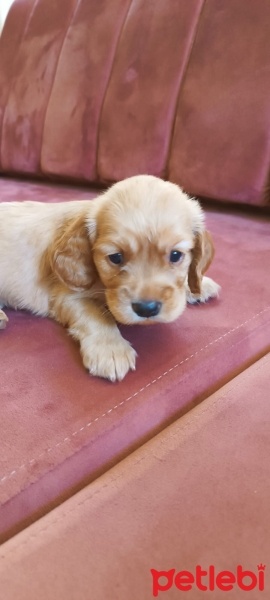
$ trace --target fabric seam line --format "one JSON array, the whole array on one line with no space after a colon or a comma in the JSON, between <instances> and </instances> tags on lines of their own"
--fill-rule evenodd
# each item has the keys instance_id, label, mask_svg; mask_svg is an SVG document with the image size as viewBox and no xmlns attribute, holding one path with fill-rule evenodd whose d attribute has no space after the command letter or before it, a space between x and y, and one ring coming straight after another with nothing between
<instances>
[{"instance_id":1,"label":"fabric seam line","mask_svg":"<svg viewBox=\"0 0 270 600\"><path fill-rule=\"evenodd\" d=\"M226 332L221 336L210 342L206 345L167 370L127 398L97 417L93 420L84 425L56 444L42 451L37 457L33 458L12 470L12 471L0 478L0 484L16 475L20 471L31 465L41 458L48 454L57 448L71 441L71 439L101 419L105 417L118 408L139 395L145 390L159 381L180 366L219 341L223 339L228 335L236 331L254 319L270 309L270 306L268 306L258 313L257 313L247 320L234 328Z\"/></svg>"},{"instance_id":2,"label":"fabric seam line","mask_svg":"<svg viewBox=\"0 0 270 600\"><path fill-rule=\"evenodd\" d=\"M24 546L30 541L35 539L53 527L58 523L66 519L70 515L76 511L78 507L84 506L96 496L97 496L107 487L113 482L118 481L124 474L123 468L121 473L111 479L111 481L105 483L100 488L89 495L69 510L59 517L58 517L44 527L38 532L28 536L26 540L25 540L15 548L15 552ZM238 374L241 380L233 384L232 381L228 383L229 389L226 393L221 396L222 399L227 398L230 393L239 387L243 383L242 374ZM244 379L246 380L256 372L260 371L264 366L265 362L270 359L268 356L261 359L262 361L252 373L244 373ZM134 466L135 466L141 463L147 458L149 458L149 454L147 451L144 456L135 461ZM6 554L0 554L0 557L4 559L14 553L14 549L12 549ZM175 433L170 437L175 437ZM42 518L46 518L49 513ZM128 460L130 456L125 459ZM150 440L151 443L154 440Z\"/></svg>"}]
</instances>

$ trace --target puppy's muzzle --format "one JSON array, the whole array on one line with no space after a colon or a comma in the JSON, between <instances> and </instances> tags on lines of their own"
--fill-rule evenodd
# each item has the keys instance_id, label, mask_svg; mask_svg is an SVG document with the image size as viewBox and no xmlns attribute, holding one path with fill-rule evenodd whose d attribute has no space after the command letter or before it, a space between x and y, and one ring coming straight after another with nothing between
<instances>
[{"instance_id":1,"label":"puppy's muzzle","mask_svg":"<svg viewBox=\"0 0 270 600\"><path fill-rule=\"evenodd\" d=\"M157 301L149 300L151 301L142 300L141 301L135 302L132 303L132 308L133 310L139 317L143 317L148 318L158 315L161 309L162 303Z\"/></svg>"}]
</instances>

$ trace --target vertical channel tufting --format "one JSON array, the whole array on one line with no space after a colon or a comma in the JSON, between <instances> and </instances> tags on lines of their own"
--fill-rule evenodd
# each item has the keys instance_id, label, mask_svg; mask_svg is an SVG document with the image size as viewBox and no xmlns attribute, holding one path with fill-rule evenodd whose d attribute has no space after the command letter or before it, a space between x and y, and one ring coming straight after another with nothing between
<instances>
[{"instance_id":1,"label":"vertical channel tufting","mask_svg":"<svg viewBox=\"0 0 270 600\"><path fill-rule=\"evenodd\" d=\"M105 92L108 82L121 29L130 5L130 0L81 0L73 19L69 33L64 43L58 66L57 73L47 111L45 123L41 163L43 172L93 181L96 177L96 154L99 118Z\"/></svg>"},{"instance_id":2,"label":"vertical channel tufting","mask_svg":"<svg viewBox=\"0 0 270 600\"><path fill-rule=\"evenodd\" d=\"M63 41L76 5L78 0L65 0L65 11L62 3L55 0L38 0L35 5L27 28L20 47L20 51L14 62L14 67L11 79L10 89L3 121L2 134L2 167L4 171L23 173L40 174L40 157L44 120L48 101Z\"/></svg>"},{"instance_id":3,"label":"vertical channel tufting","mask_svg":"<svg viewBox=\"0 0 270 600\"><path fill-rule=\"evenodd\" d=\"M17 0L12 4L7 16L3 30L0 37L0 170L2 165L1 157L2 125L10 88L12 75L16 58L16 53L18 53L25 31L33 9L33 0Z\"/></svg>"},{"instance_id":4,"label":"vertical channel tufting","mask_svg":"<svg viewBox=\"0 0 270 600\"><path fill-rule=\"evenodd\" d=\"M169 178L182 186L190 193L222 200L248 204L262 204L267 201L266 187L269 175L270 151L270 6L269 0L206 0L192 52L181 91L177 111L176 124L169 164Z\"/></svg>"},{"instance_id":5,"label":"vertical channel tufting","mask_svg":"<svg viewBox=\"0 0 270 600\"><path fill-rule=\"evenodd\" d=\"M145 172L157 175L164 175L166 167L168 149L174 120L175 108L178 92L190 47L192 43L203 0L178 0L147 2L143 0L133 0L119 43L102 113L100 129L98 159L98 173L101 180L115 180L132 175Z\"/></svg>"}]
</instances>

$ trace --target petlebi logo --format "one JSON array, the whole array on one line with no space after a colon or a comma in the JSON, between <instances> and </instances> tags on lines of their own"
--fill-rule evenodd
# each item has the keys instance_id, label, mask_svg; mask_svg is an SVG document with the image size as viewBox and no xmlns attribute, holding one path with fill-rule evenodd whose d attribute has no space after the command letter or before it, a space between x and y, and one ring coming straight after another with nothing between
<instances>
[{"instance_id":1,"label":"petlebi logo","mask_svg":"<svg viewBox=\"0 0 270 600\"><path fill-rule=\"evenodd\" d=\"M213 564L206 569L199 565L196 566L193 572L186 570L181 570L177 572L175 568L167 571L159 571L151 568L152 580L152 592L154 597L158 596L162 593L166 592L173 587L179 590L179 592L188 592L196 588L201 591L214 591L218 589L222 591L230 591L234 589L250 592L256 589L262 593L265 588L265 564L257 564L257 568L255 572L244 568L242 565L238 565L234 571L225 570L223 571L218 571Z\"/></svg>"}]
</instances>

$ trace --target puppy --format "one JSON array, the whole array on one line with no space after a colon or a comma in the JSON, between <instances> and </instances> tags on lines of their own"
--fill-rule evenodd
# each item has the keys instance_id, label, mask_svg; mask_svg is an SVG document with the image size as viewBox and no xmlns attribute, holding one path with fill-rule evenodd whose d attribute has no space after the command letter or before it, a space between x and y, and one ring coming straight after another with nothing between
<instances>
[{"instance_id":1,"label":"puppy","mask_svg":"<svg viewBox=\"0 0 270 600\"><path fill-rule=\"evenodd\" d=\"M214 250L210 234L205 230L203 213L197 201L188 197L178 186L151 176L142 175L129 178L112 186L108 191L95 200L50 204L35 202L0 203L0 304L19 309L27 309L38 315L52 317L68 328L70 334L79 342L84 365L90 373L113 381L122 379L130 369L135 370L136 352L121 335L116 323L145 325L175 321L183 311L187 302L203 302L218 295L219 287L211 278L203 276L213 258ZM0 310L0 328L6 326L7 316Z\"/></svg>"}]
</instances>

